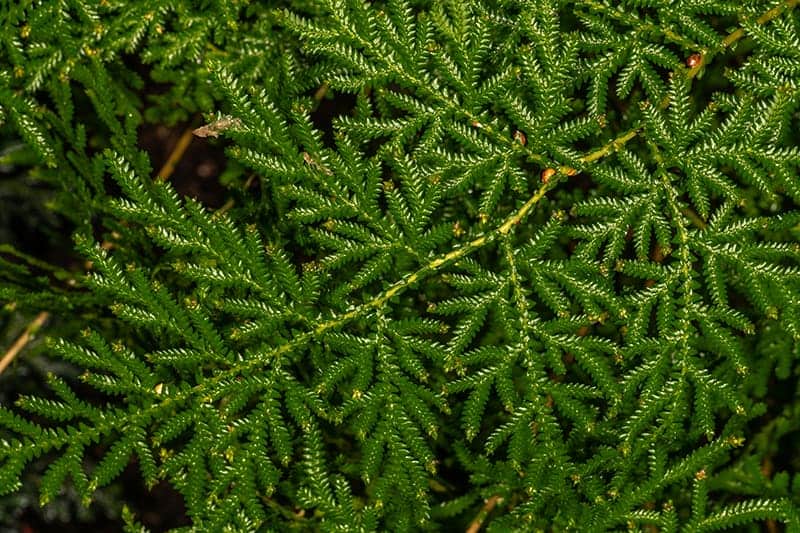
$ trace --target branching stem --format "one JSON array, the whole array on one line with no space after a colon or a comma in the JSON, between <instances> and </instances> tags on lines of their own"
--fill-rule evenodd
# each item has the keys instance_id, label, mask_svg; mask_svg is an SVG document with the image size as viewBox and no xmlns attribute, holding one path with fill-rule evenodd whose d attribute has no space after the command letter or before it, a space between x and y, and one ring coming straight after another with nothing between
<instances>
[{"instance_id":1,"label":"branching stem","mask_svg":"<svg viewBox=\"0 0 800 533\"><path fill-rule=\"evenodd\" d=\"M746 34L744 27L739 28L728 34L717 47L707 50L700 54L699 61L688 71L687 75L690 79L695 77L701 70L717 54L733 45L744 37ZM785 11L794 9L800 1L800 0L786 0L786 1L762 14L755 22L759 25L765 25L778 17Z\"/></svg>"}]
</instances>

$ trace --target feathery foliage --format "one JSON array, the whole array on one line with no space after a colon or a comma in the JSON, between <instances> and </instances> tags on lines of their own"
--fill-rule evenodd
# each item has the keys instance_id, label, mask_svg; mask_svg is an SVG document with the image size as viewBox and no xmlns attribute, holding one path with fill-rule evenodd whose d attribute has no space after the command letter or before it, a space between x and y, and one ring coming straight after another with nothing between
<instances>
[{"instance_id":1,"label":"feathery foliage","mask_svg":"<svg viewBox=\"0 0 800 533\"><path fill-rule=\"evenodd\" d=\"M69 482L86 502L134 461L148 487L166 479L183 497L193 530L452 530L485 526L491 531L719 530L769 520L800 532L798 464L776 475L762 465L779 435L797 443L800 318L800 12L797 1L657 0L382 1L328 0L275 2L46 1L4 7L0 116L23 142L41 177L60 191L51 206L74 224L75 250L88 266L67 288L52 282L33 283L23 261L12 260L0 279L0 297L23 311L48 309L82 323L82 333L50 338L47 353L80 369L75 377L51 375L48 395L27 395L0 410L0 495L18 490L25 467L43 456L49 461L38 488L42 505L52 501ZM147 120L171 124L198 111L209 120L203 134L224 137L233 207L215 211L177 193L167 180L153 179L148 155L137 146L137 129ZM317 110L330 100L339 107L329 124ZM86 459L99 446L104 451L96 463ZM151 81L169 88L148 95Z\"/></svg>"}]
</instances>

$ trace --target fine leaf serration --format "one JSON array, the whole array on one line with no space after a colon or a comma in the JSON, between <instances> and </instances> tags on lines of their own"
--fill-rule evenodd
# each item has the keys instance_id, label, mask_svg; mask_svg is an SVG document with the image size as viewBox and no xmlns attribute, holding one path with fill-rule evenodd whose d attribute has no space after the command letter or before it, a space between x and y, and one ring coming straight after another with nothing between
<instances>
[{"instance_id":1,"label":"fine leaf serration","mask_svg":"<svg viewBox=\"0 0 800 533\"><path fill-rule=\"evenodd\" d=\"M86 502L134 461L148 487L166 479L183 497L193 530L445 531L484 527L491 531L711 531L769 521L800 532L800 490L757 468L769 376L785 379L796 369L800 333L800 136L800 12L797 1L649 0L287 1L255 6L242 2L207 2L218 16L193 14L191 2L47 2L4 8L0 117L29 145L47 177L63 189L54 205L75 223L74 247L88 265L67 305L56 290L35 293L12 276L0 276L0 298L34 310L48 301L65 313L77 309L103 317L75 334L49 339L47 353L80 369L74 376L49 376L49 396L25 396L0 411L0 496L17 490L27 465L48 457L39 489L42 505L51 502L69 482ZM236 207L216 210L179 195L168 181L153 178L148 157L137 145L137 126L167 109L173 121L201 110L226 146L226 157L241 179ZM143 79L130 65L132 53L169 89L156 104L135 101ZM341 112L326 123L317 111L325 98L340 102ZM91 123L74 111L77 105L95 110ZM86 132L109 137L101 152Z\"/></svg>"}]
</instances>

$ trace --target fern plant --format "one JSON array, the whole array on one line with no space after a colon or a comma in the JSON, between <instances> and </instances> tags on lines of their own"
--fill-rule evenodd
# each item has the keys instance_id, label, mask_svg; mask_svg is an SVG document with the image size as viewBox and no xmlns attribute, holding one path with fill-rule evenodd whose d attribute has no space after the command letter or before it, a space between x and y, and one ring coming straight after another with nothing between
<instances>
[{"instance_id":1,"label":"fern plant","mask_svg":"<svg viewBox=\"0 0 800 533\"><path fill-rule=\"evenodd\" d=\"M54 500L68 481L87 502L133 461L150 487L164 479L183 495L192 531L377 530L603 531L620 530L707 531L781 521L788 531L800 531L800 483L795 462L776 474L764 466L781 435L796 443L798 427L797 376L800 333L800 210L800 17L796 2L545 0L436 2L322 0L264 7L209 1L210 15L197 15L190 4L45 2L6 9L4 58L15 70L0 77L2 114L65 188L55 206L75 220L74 247L90 267L75 274L74 301L55 288L30 291L18 275L3 277L0 296L24 310L47 303L104 317L78 334L49 339L48 353L81 369L79 381L52 375L48 395L26 396L0 410L0 495L17 490L25 467L40 457L51 458L39 488L42 505ZM214 212L156 178L136 139L136 127L166 108L204 111L208 123L198 134L224 137L237 203ZM148 103L131 54L171 89ZM341 113L327 124L316 110L326 98L336 101ZM87 450L99 443L105 451L98 464L87 465ZM93 129L108 136L87 147ZM258 196L243 184L257 181Z\"/></svg>"}]
</instances>

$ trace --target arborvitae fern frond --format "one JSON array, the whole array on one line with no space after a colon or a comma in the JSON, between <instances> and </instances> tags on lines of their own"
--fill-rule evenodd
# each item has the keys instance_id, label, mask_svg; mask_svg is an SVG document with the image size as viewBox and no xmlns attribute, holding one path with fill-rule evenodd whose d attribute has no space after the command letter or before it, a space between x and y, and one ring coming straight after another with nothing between
<instances>
[{"instance_id":1,"label":"arborvitae fern frond","mask_svg":"<svg viewBox=\"0 0 800 533\"><path fill-rule=\"evenodd\" d=\"M277 529L396 531L489 526L490 531L662 529L713 530L776 519L798 529L797 498L786 485L770 493L727 491L758 451L750 433L770 407L763 400L772 368L785 379L796 368L800 321L800 254L797 247L800 147L797 136L798 2L602 2L598 1L434 2L319 0L269 8L214 2L216 17L195 14L188 3L84 6L54 2L8 10L5 55L24 72L0 77L0 103L4 116L43 161L64 169L79 208L76 248L91 268L81 286L113 314L113 328L93 323L81 337L53 340L49 352L81 369L81 386L53 375L50 397L25 396L0 414L5 439L0 446L0 494L16 490L22 470L37 457L53 457L41 481L41 501L52 501L68 478L86 501L134 460L148 486L165 479L182 494L194 529L207 531ZM165 102L223 120L229 160L255 173L263 196L228 212L210 210L150 176L150 163L136 147L139 108L128 93L140 80L115 74L122 53L136 52L173 86ZM74 116L72 91L80 85L109 139L100 155L87 148L85 128ZM353 105L324 127L315 109L327 91ZM111 250L98 244L88 214L120 235ZM726 53L745 39L739 67L723 74ZM104 452L90 468L84 456L98 443ZM36 107L45 90L55 109ZM82 399L84 384L102 400ZM109 194L106 177L120 190Z\"/></svg>"}]
</instances>

